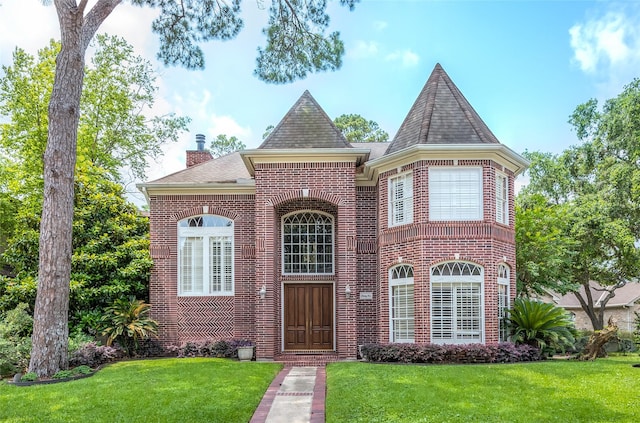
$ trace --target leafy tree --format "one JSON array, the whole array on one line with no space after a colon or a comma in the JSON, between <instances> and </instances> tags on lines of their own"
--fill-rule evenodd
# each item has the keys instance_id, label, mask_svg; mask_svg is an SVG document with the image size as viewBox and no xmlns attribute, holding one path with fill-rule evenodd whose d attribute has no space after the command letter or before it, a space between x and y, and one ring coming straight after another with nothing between
<instances>
[{"instance_id":1,"label":"leafy tree","mask_svg":"<svg viewBox=\"0 0 640 423\"><path fill-rule=\"evenodd\" d=\"M542 194L526 194L521 194L516 198L515 213L516 245L517 291L521 296L542 295L548 289L561 294L578 290L580 285L572 284L569 270L571 265L575 244L573 240L566 236L566 221L568 213L567 207L562 204L550 204Z\"/></svg>"},{"instance_id":2,"label":"leafy tree","mask_svg":"<svg viewBox=\"0 0 640 423\"><path fill-rule=\"evenodd\" d=\"M246 148L246 145L235 136L228 137L228 136L224 134L220 134L211 142L210 151L214 158L223 156Z\"/></svg>"},{"instance_id":3,"label":"leafy tree","mask_svg":"<svg viewBox=\"0 0 640 423\"><path fill-rule=\"evenodd\" d=\"M604 311L607 304L615 295L615 291L640 275L640 251L635 244L639 236L635 206L630 204L629 200L621 201L620 185L614 185L609 172L602 167L601 163L610 161L609 153L590 140L579 146L570 148L559 156L537 153L526 153L531 162L530 173L531 181L520 195L527 197L537 193L545 198L546 204L539 202L541 215L548 214L536 222L524 220L520 225L539 225L534 232L553 238L558 234L565 240L555 239L555 243L543 247L544 236L524 237L517 231L517 245L520 257L526 256L533 257L540 251L552 260L545 266L563 266L562 270L548 269L541 273L543 277L536 280L538 293L543 288L557 289L560 293L573 292L590 320L595 331L604 328ZM596 281L602 294L594 298L591 288ZM547 232L544 222L550 223L552 230ZM558 254L554 261L551 257L555 248ZM522 269L526 272L529 268L525 264Z\"/></svg>"},{"instance_id":4,"label":"leafy tree","mask_svg":"<svg viewBox=\"0 0 640 423\"><path fill-rule=\"evenodd\" d=\"M569 316L565 310L554 305L524 298L516 298L513 308L509 312L508 322L511 329L511 339L517 344L524 343L538 348L543 351L552 352L559 350L564 350L573 346L577 333Z\"/></svg>"},{"instance_id":5,"label":"leafy tree","mask_svg":"<svg viewBox=\"0 0 640 423\"><path fill-rule=\"evenodd\" d=\"M104 319L108 326L104 331L104 335L108 335L107 344L110 347L114 341L120 343L126 352L128 356L132 356L133 352L137 349L140 341L148 338L157 334L158 326L157 322L149 317L150 305L141 300L137 300L134 296L127 299L122 298L115 301L112 305L108 307Z\"/></svg>"},{"instance_id":6,"label":"leafy tree","mask_svg":"<svg viewBox=\"0 0 640 423\"><path fill-rule=\"evenodd\" d=\"M358 143L363 142L384 142L388 141L389 136L387 132L381 129L375 121L368 120L357 114L344 114L334 119L334 123L347 139L350 142L354 142Z\"/></svg>"},{"instance_id":7,"label":"leafy tree","mask_svg":"<svg viewBox=\"0 0 640 423\"><path fill-rule=\"evenodd\" d=\"M125 200L123 187L98 174L85 172L76 176L73 235L73 250L70 283L69 315L72 329L94 335L98 334L101 327L100 319L108 306L118 299L130 296L146 299L152 262L149 254L148 219L140 214L134 205ZM10 310L18 303L23 302L34 305L36 290L39 213L35 211L21 212L18 221L19 230L10 241L3 258L15 273L14 277L0 279L0 309Z\"/></svg>"}]
</instances>

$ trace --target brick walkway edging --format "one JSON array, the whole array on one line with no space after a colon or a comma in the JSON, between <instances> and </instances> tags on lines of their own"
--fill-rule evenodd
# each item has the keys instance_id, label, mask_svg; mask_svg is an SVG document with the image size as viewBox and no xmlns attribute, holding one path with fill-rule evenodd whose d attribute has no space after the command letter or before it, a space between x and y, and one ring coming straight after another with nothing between
<instances>
[{"instance_id":1,"label":"brick walkway edging","mask_svg":"<svg viewBox=\"0 0 640 423\"><path fill-rule=\"evenodd\" d=\"M277 393L284 379L288 374L291 368L292 367L284 367L278 374L267 389L261 401L253 415L249 423L264 423L267 417Z\"/></svg>"},{"instance_id":2,"label":"brick walkway edging","mask_svg":"<svg viewBox=\"0 0 640 423\"><path fill-rule=\"evenodd\" d=\"M326 380L326 369L323 365L316 368L316 376L313 393L311 408L311 413L309 423L325 423L325 417ZM287 366L280 371L269 386L256 410L253 415L249 423L265 423L275 398L285 378L289 373L291 367Z\"/></svg>"}]
</instances>

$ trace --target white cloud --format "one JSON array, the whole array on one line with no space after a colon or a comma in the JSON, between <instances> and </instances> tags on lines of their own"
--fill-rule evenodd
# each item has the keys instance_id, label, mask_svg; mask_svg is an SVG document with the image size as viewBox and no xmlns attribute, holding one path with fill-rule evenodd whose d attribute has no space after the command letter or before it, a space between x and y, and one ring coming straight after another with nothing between
<instances>
[{"instance_id":1,"label":"white cloud","mask_svg":"<svg viewBox=\"0 0 640 423\"><path fill-rule=\"evenodd\" d=\"M399 51L399 50L388 54L385 58L386 61L397 62L403 67L411 67L416 66L419 62L419 56L411 50L405 50Z\"/></svg>"},{"instance_id":2,"label":"white cloud","mask_svg":"<svg viewBox=\"0 0 640 423\"><path fill-rule=\"evenodd\" d=\"M388 23L384 21L375 21L373 24L374 29L377 31L381 31L387 28L388 27Z\"/></svg>"},{"instance_id":3,"label":"white cloud","mask_svg":"<svg viewBox=\"0 0 640 423\"><path fill-rule=\"evenodd\" d=\"M599 18L591 19L584 23L577 24L570 28L569 32L571 39L570 43L574 53L573 59L579 66L581 70L587 73L609 73L618 69L636 65L640 60L640 33L637 28L640 23L640 19L634 19L632 14L617 12L608 12Z\"/></svg>"},{"instance_id":4,"label":"white cloud","mask_svg":"<svg viewBox=\"0 0 640 423\"><path fill-rule=\"evenodd\" d=\"M373 58L378 56L379 50L379 44L374 41L369 41L357 40L352 48L348 49L346 56L354 59L358 59Z\"/></svg>"}]
</instances>

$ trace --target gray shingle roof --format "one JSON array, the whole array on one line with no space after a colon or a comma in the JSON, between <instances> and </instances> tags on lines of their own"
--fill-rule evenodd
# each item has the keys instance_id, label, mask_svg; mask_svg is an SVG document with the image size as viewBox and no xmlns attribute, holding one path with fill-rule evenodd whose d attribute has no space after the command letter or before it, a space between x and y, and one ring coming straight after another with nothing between
<instances>
[{"instance_id":1,"label":"gray shingle roof","mask_svg":"<svg viewBox=\"0 0 640 423\"><path fill-rule=\"evenodd\" d=\"M252 178L243 162L239 152L234 152L227 155L216 158L182 170L156 180L147 183L147 185L162 184L179 184L192 183L195 185L216 182L220 183L227 182L235 182L239 179L245 179Z\"/></svg>"},{"instance_id":2,"label":"gray shingle roof","mask_svg":"<svg viewBox=\"0 0 640 423\"><path fill-rule=\"evenodd\" d=\"M437 64L395 136L386 153L389 154L417 144L447 144L500 143L439 64Z\"/></svg>"},{"instance_id":3,"label":"gray shingle roof","mask_svg":"<svg viewBox=\"0 0 640 423\"><path fill-rule=\"evenodd\" d=\"M257 149L281 149L304 148L348 148L352 147L328 116L307 90L302 95L259 147Z\"/></svg>"}]
</instances>

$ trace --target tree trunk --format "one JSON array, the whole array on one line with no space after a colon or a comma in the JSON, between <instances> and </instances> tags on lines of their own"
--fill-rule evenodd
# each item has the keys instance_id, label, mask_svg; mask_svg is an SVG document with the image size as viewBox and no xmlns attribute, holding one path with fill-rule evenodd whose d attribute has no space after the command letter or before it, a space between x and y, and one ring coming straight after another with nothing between
<instances>
[{"instance_id":1,"label":"tree trunk","mask_svg":"<svg viewBox=\"0 0 640 423\"><path fill-rule=\"evenodd\" d=\"M42 217L40 225L38 287L34 311L31 359L28 370L42 377L51 376L61 369L67 369L69 287L71 266L73 209L74 203L74 175L77 147L77 131L79 122L80 104L84 74L84 56L90 40L99 26L122 0L99 0L85 18L84 13L87 2L82 0L78 6L75 0L54 0L59 21L61 37L61 50L56 59L55 79L48 110L48 138L44 158L44 193Z\"/></svg>"},{"instance_id":2,"label":"tree trunk","mask_svg":"<svg viewBox=\"0 0 640 423\"><path fill-rule=\"evenodd\" d=\"M590 337L588 342L583 351L579 356L580 360L591 361L598 357L606 357L606 352L604 346L606 343L617 335L618 329L617 323L615 319L609 318L608 325L605 329L594 332Z\"/></svg>"}]
</instances>

